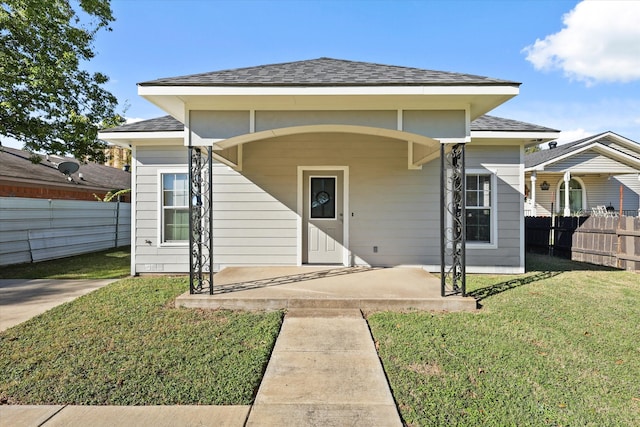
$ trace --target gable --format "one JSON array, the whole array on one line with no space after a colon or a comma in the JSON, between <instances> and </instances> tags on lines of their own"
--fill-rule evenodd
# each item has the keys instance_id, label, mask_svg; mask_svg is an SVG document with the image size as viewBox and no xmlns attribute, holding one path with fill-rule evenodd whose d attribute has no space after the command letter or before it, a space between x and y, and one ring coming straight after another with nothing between
<instances>
[{"instance_id":1,"label":"gable","mask_svg":"<svg viewBox=\"0 0 640 427\"><path fill-rule=\"evenodd\" d=\"M546 166L544 169L547 172L564 172L568 170L572 172L595 173L635 173L639 171L635 168L601 153L593 149L589 149L582 152Z\"/></svg>"}]
</instances>

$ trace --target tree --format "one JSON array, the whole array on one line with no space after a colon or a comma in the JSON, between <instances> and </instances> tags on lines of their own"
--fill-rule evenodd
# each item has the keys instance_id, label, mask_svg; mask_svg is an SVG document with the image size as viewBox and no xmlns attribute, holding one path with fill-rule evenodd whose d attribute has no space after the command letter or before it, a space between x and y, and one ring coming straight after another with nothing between
<instances>
[{"instance_id":1,"label":"tree","mask_svg":"<svg viewBox=\"0 0 640 427\"><path fill-rule=\"evenodd\" d=\"M71 154L78 159L104 162L104 144L97 139L97 133L100 128L109 127L122 123L123 118L115 113L117 99L102 86L109 80L103 73L91 73L83 69L81 65L95 56L93 42L98 31L102 29L110 31L109 25L114 19L109 0L71 0L79 10L75 11L68 0L3 0L0 4L0 135L11 137L24 143L25 149L62 155Z\"/></svg>"},{"instance_id":2,"label":"tree","mask_svg":"<svg viewBox=\"0 0 640 427\"><path fill-rule=\"evenodd\" d=\"M532 153L541 151L541 149L540 145L536 145L534 146L530 146L525 148L525 154L530 154Z\"/></svg>"}]
</instances>

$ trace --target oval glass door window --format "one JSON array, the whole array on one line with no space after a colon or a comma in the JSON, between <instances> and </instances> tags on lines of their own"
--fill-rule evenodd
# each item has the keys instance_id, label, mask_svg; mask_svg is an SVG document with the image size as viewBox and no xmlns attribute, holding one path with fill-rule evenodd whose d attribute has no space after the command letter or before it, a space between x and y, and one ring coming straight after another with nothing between
<instances>
[{"instance_id":1,"label":"oval glass door window","mask_svg":"<svg viewBox=\"0 0 640 427\"><path fill-rule=\"evenodd\" d=\"M336 219L336 214L335 196L336 192L336 177L311 177L310 206L310 218L315 219Z\"/></svg>"}]
</instances>

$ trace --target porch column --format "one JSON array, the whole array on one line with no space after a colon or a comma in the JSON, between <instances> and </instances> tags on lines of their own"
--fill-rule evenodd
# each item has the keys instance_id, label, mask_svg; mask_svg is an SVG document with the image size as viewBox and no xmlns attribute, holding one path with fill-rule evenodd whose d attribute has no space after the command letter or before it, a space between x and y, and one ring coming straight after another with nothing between
<instances>
[{"instance_id":1,"label":"porch column","mask_svg":"<svg viewBox=\"0 0 640 427\"><path fill-rule=\"evenodd\" d=\"M210 149L189 146L189 242L190 264L190 294L207 292L213 295L213 242L212 231L213 227L212 204L212 157Z\"/></svg>"},{"instance_id":2,"label":"porch column","mask_svg":"<svg viewBox=\"0 0 640 427\"><path fill-rule=\"evenodd\" d=\"M564 190L565 188L564 197L564 210L563 214L566 218L567 217L571 215L570 202L570 196L569 198L570 193L569 184L571 177L570 173L568 170L564 175Z\"/></svg>"},{"instance_id":3,"label":"porch column","mask_svg":"<svg viewBox=\"0 0 640 427\"><path fill-rule=\"evenodd\" d=\"M445 154L445 145L441 143L440 152L441 165L440 188L441 199L440 206L441 256L441 296L459 294L466 297L466 215L465 192L466 188L465 169L465 144L454 144L449 152Z\"/></svg>"},{"instance_id":4,"label":"porch column","mask_svg":"<svg viewBox=\"0 0 640 427\"><path fill-rule=\"evenodd\" d=\"M531 216L537 216L536 197L536 188L537 178L537 174L534 170L532 173L530 178L531 182L531 193L530 198L532 207L531 208Z\"/></svg>"}]
</instances>

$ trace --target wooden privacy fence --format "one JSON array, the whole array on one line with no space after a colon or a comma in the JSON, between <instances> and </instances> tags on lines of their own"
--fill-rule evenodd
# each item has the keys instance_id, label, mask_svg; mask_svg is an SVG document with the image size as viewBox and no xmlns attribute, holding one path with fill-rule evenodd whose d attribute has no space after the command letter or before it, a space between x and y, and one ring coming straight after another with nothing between
<instances>
[{"instance_id":1,"label":"wooden privacy fence","mask_svg":"<svg viewBox=\"0 0 640 427\"><path fill-rule=\"evenodd\" d=\"M548 253L552 255L567 257L573 260L634 271L640 271L640 217L613 217L535 217L525 217L525 244L528 251Z\"/></svg>"},{"instance_id":2,"label":"wooden privacy fence","mask_svg":"<svg viewBox=\"0 0 640 427\"><path fill-rule=\"evenodd\" d=\"M130 203L68 200L55 200L8 197L0 197L0 266L12 264L47 260L129 245L131 233L131 207Z\"/></svg>"}]
</instances>

